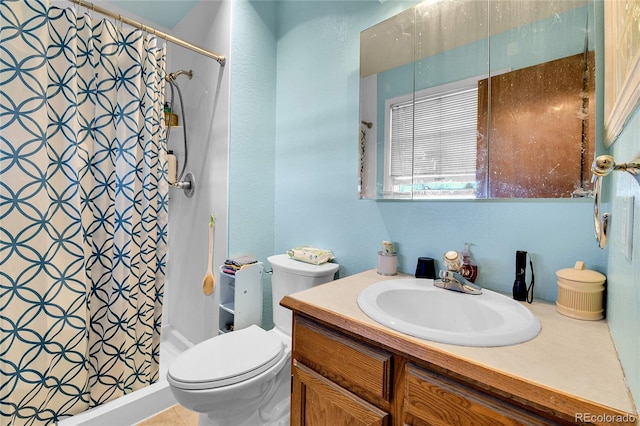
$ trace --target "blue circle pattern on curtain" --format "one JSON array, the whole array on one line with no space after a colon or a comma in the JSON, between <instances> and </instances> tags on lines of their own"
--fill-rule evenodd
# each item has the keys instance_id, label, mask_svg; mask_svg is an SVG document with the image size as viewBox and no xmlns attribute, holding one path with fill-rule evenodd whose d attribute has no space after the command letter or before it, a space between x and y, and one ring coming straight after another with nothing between
<instances>
[{"instance_id":1,"label":"blue circle pattern on curtain","mask_svg":"<svg viewBox=\"0 0 640 426\"><path fill-rule=\"evenodd\" d=\"M0 1L0 307L0 424L51 424L63 416L72 415L151 384L158 379L160 333L167 246L167 205L168 195L165 130L162 118L165 48L153 37L136 30L126 31L105 20L93 23L89 16L77 16L73 9L50 8L47 2L36 0L4 0Z\"/></svg>"}]
</instances>

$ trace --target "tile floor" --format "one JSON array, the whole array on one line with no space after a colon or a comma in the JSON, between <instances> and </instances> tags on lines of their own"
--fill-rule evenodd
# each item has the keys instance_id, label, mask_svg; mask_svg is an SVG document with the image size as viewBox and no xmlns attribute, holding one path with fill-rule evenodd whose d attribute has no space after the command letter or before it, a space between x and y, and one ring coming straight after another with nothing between
<instances>
[{"instance_id":1,"label":"tile floor","mask_svg":"<svg viewBox=\"0 0 640 426\"><path fill-rule=\"evenodd\" d=\"M198 413L189 410L177 404L155 415L154 416L139 423L135 426L198 426Z\"/></svg>"}]
</instances>

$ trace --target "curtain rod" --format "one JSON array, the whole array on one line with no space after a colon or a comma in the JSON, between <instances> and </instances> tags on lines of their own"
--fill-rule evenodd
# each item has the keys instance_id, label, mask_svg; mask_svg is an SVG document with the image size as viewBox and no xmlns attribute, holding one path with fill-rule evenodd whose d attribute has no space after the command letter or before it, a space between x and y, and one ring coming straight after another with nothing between
<instances>
[{"instance_id":1,"label":"curtain rod","mask_svg":"<svg viewBox=\"0 0 640 426\"><path fill-rule=\"evenodd\" d=\"M128 25L164 39L169 42L191 50L198 53L213 59L217 61L221 66L225 65L226 60L225 56L217 54L165 33L154 28L150 27L126 17L120 15L86 1L82 0L68 0L73 3L122 22Z\"/></svg>"}]
</instances>

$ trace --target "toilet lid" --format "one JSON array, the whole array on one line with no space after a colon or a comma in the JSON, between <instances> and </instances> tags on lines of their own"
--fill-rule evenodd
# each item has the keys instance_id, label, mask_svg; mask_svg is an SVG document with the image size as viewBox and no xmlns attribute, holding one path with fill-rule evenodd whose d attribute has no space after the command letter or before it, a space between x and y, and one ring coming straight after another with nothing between
<instances>
[{"instance_id":1,"label":"toilet lid","mask_svg":"<svg viewBox=\"0 0 640 426\"><path fill-rule=\"evenodd\" d=\"M178 387L185 389L206 389L226 386L246 380L256 376L267 370L278 362L282 358L284 351L284 344L282 340L277 334L268 332L255 325L250 327L211 338L187 350L178 356L170 366L167 374L168 380Z\"/></svg>"}]
</instances>

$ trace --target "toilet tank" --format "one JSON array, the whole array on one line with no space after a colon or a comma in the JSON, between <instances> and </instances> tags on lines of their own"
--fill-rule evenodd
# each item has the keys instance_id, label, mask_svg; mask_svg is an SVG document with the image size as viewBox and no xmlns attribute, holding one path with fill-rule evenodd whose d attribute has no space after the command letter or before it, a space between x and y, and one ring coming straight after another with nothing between
<instances>
[{"instance_id":1,"label":"toilet tank","mask_svg":"<svg viewBox=\"0 0 640 426\"><path fill-rule=\"evenodd\" d=\"M332 281L339 267L337 263L327 263L319 265L315 265L291 259L287 254L281 254L268 257L268 260L272 268L272 290L273 312L273 320L276 327L288 335L291 335L292 316L291 311L279 305L284 296L301 291L326 282Z\"/></svg>"}]
</instances>

